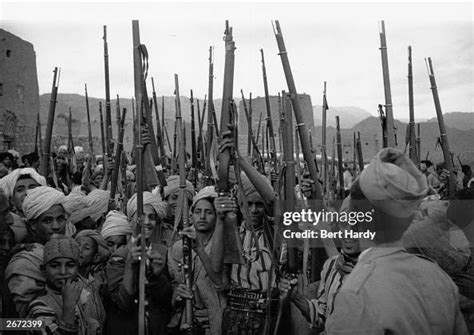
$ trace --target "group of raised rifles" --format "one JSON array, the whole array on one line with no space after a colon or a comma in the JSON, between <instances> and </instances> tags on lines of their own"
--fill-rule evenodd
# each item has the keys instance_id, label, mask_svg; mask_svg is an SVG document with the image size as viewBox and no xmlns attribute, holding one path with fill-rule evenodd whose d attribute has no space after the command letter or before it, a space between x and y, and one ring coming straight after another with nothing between
<instances>
[{"instance_id":1,"label":"group of raised rifles","mask_svg":"<svg viewBox=\"0 0 474 335\"><path fill-rule=\"evenodd\" d=\"M231 28L226 27L226 63L218 163L210 166L213 173L198 171L185 162L182 125L178 126L181 162L168 169L150 167L150 142L155 141L149 124L143 128L147 105L142 61L147 53L136 40L138 23L134 21L135 87L137 118L134 164L107 155L101 166L90 157L84 162L77 159L74 172L68 165L69 158L59 152L53 160L50 149L52 123L48 125L42 163L41 176L35 155L27 155L24 167L14 168L15 158L11 153L2 155L0 170L7 174L0 180L0 233L1 317L10 319L27 318L42 320L42 333L47 334L316 334L470 334L474 331L474 275L471 256L474 240L474 187L470 170L463 168L464 178L456 183L452 168L437 177L427 162L415 164L407 155L388 145L374 156L368 165L339 171L337 201L333 199L325 178L319 178L315 160L310 154L308 135L304 127L291 73L287 80L305 160L302 168L294 159L291 131L284 136L282 160L273 151L271 160L257 162L239 154L232 100L233 46ZM303 211L368 214L355 224L328 221L315 224L295 221L288 227L282 225L283 213ZM287 228L294 231L327 229L345 234L341 239L285 240L281 231ZM277 21L277 39L286 75L289 64ZM377 233L374 239L350 238L348 232L368 231ZM181 121L179 97L176 104L177 120ZM116 184L119 167L123 182ZM54 103L48 119L54 121ZM287 117L284 129L293 128Z\"/></svg>"}]
</instances>

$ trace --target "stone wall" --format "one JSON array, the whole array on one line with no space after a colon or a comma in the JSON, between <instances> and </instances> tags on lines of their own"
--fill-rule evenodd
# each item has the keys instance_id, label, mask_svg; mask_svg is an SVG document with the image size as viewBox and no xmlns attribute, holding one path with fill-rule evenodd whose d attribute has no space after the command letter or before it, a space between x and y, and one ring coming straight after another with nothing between
<instances>
[{"instance_id":1,"label":"stone wall","mask_svg":"<svg viewBox=\"0 0 474 335\"><path fill-rule=\"evenodd\" d=\"M36 55L32 44L0 28L0 151L4 151L10 149L14 149L18 151L22 154L33 152L35 143L36 123L37 114L39 111L39 93L36 63Z\"/></svg>"}]
</instances>

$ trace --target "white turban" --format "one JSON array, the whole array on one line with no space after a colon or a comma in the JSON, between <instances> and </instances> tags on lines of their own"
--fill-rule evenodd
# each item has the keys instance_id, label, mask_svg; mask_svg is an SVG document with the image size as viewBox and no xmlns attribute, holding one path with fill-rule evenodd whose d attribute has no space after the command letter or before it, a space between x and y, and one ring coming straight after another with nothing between
<instances>
[{"instance_id":1,"label":"white turban","mask_svg":"<svg viewBox=\"0 0 474 335\"><path fill-rule=\"evenodd\" d=\"M29 175L33 179L41 186L46 186L46 179L38 173L35 169L31 168L23 168L19 169L14 169L11 173L0 179L0 186L5 192L8 198L12 198L15 186L18 180L22 176Z\"/></svg>"},{"instance_id":2,"label":"white turban","mask_svg":"<svg viewBox=\"0 0 474 335\"><path fill-rule=\"evenodd\" d=\"M408 157L401 152L393 148L387 148L382 150L372 159L370 163L361 173L359 180L359 184L362 191L366 198L377 208L395 217L406 218L410 217L419 207L421 201L426 195L428 190L426 178L417 168Z\"/></svg>"},{"instance_id":3,"label":"white turban","mask_svg":"<svg viewBox=\"0 0 474 335\"><path fill-rule=\"evenodd\" d=\"M118 211L110 211L106 217L105 221L102 227L101 234L104 239L112 236L127 235L132 235L132 226L129 222L127 217L122 213Z\"/></svg>"},{"instance_id":4,"label":"white turban","mask_svg":"<svg viewBox=\"0 0 474 335\"><path fill-rule=\"evenodd\" d=\"M193 199L193 204L192 202L191 210L194 208L198 201L202 200L203 199L207 199L211 198L214 199L218 197L218 195L216 191L214 186L209 186L202 188L196 195Z\"/></svg>"},{"instance_id":5,"label":"white turban","mask_svg":"<svg viewBox=\"0 0 474 335\"><path fill-rule=\"evenodd\" d=\"M151 205L154 209L161 221L165 217L166 213L166 208L167 204L159 199L156 195L152 194L151 192L145 191L143 194L143 205ZM135 193L129 200L127 204L127 216L131 221L135 215L137 211L137 193Z\"/></svg>"},{"instance_id":6,"label":"white turban","mask_svg":"<svg viewBox=\"0 0 474 335\"><path fill-rule=\"evenodd\" d=\"M165 199L171 194L180 189L180 176L176 175L171 175L173 176L168 177L166 181L167 181L167 186L164 187L164 199ZM186 180L186 185L185 190L188 191L191 195L191 197L194 196L194 187L190 181Z\"/></svg>"},{"instance_id":7,"label":"white turban","mask_svg":"<svg viewBox=\"0 0 474 335\"><path fill-rule=\"evenodd\" d=\"M35 219L55 205L63 205L66 200L66 196L61 192L53 188L46 186L41 186L33 189L28 190L22 206L23 212L27 220Z\"/></svg>"},{"instance_id":8,"label":"white turban","mask_svg":"<svg viewBox=\"0 0 474 335\"><path fill-rule=\"evenodd\" d=\"M64 207L69 214L70 212L70 222L74 224L80 221L89 216L89 205L87 197L82 191L78 190L73 190L66 198L64 205Z\"/></svg>"}]
</instances>

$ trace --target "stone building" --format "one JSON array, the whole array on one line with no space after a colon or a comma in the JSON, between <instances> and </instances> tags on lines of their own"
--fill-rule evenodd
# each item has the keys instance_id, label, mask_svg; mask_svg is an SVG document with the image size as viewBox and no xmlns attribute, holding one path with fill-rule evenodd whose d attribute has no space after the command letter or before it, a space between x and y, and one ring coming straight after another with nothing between
<instances>
[{"instance_id":1,"label":"stone building","mask_svg":"<svg viewBox=\"0 0 474 335\"><path fill-rule=\"evenodd\" d=\"M18 151L22 154L33 152L35 144L36 124L37 114L39 111L39 93L36 62L36 55L32 44L0 28L0 151L5 151L9 149L14 149Z\"/></svg>"}]
</instances>

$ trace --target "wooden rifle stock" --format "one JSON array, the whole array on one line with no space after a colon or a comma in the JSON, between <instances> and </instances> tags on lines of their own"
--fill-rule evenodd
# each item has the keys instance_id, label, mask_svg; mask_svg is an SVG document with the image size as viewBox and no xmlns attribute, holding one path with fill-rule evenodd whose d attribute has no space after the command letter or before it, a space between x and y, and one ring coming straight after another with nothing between
<instances>
[{"instance_id":1,"label":"wooden rifle stock","mask_svg":"<svg viewBox=\"0 0 474 335\"><path fill-rule=\"evenodd\" d=\"M408 85L409 107L409 156L413 163L417 165L418 159L418 155L416 141L415 126L414 103L413 81L412 58L412 50L410 45L408 48Z\"/></svg>"},{"instance_id":2,"label":"wooden rifle stock","mask_svg":"<svg viewBox=\"0 0 474 335\"><path fill-rule=\"evenodd\" d=\"M359 166L359 171L362 172L364 168L364 162L362 148L360 133L361 132L357 132L357 139L356 144L357 150L357 154Z\"/></svg>"},{"instance_id":3,"label":"wooden rifle stock","mask_svg":"<svg viewBox=\"0 0 474 335\"><path fill-rule=\"evenodd\" d=\"M427 58L427 63L428 71L434 103L437 115L438 123L440 131L440 138L442 150L446 168L449 172L449 192L448 194L449 198L453 198L455 191L455 182L454 169L450 152L446 129L443 116L439 97L432 63L431 58Z\"/></svg>"},{"instance_id":4,"label":"wooden rifle stock","mask_svg":"<svg viewBox=\"0 0 474 335\"><path fill-rule=\"evenodd\" d=\"M94 149L92 133L90 113L88 95L87 88L87 84L85 84L85 92L86 108L88 127L88 133L89 151L89 155L90 155L92 159L92 163L96 162L95 161Z\"/></svg>"},{"instance_id":5,"label":"wooden rifle stock","mask_svg":"<svg viewBox=\"0 0 474 335\"><path fill-rule=\"evenodd\" d=\"M47 178L49 177L50 169L49 165L51 157L51 147L52 133L54 121L55 113L55 109L57 101L57 95L59 83L60 71L56 66L54 70L52 89L51 93L49 109L48 116L48 120L46 130L44 146L43 151L44 155L42 161L41 172L44 177Z\"/></svg>"},{"instance_id":6,"label":"wooden rifle stock","mask_svg":"<svg viewBox=\"0 0 474 335\"><path fill-rule=\"evenodd\" d=\"M197 185L197 179L196 181L197 173L196 169L197 167L197 151L195 129L195 122L194 107L194 103L193 92L191 89L190 93L191 99L190 97L191 107L191 143L192 167L194 171L192 178L192 182L195 188Z\"/></svg>"},{"instance_id":7,"label":"wooden rifle stock","mask_svg":"<svg viewBox=\"0 0 474 335\"><path fill-rule=\"evenodd\" d=\"M208 95L208 106L207 129L207 139L206 158L205 162L206 172L208 176L211 176L210 157L211 148L213 137L213 125L214 127L213 118L214 109L213 98L213 77L214 79L213 70L213 49L212 45L209 49L209 72Z\"/></svg>"},{"instance_id":8,"label":"wooden rifle stock","mask_svg":"<svg viewBox=\"0 0 474 335\"><path fill-rule=\"evenodd\" d=\"M303 112L299 101L295 84L291 70L287 53L280 26L278 21L275 21L275 25L274 30L285 75L291 99L300 137L303 154L308 166L311 178L314 182L315 188L313 198L318 199L322 199L322 191L319 182L318 172L311 148L311 147L307 125L304 123Z\"/></svg>"},{"instance_id":9,"label":"wooden rifle stock","mask_svg":"<svg viewBox=\"0 0 474 335\"><path fill-rule=\"evenodd\" d=\"M336 116L336 120L337 134L336 133L337 141L337 149L338 167L339 185L339 189L338 193L339 199L344 199L344 186L343 165L342 144L340 128L340 123L339 116Z\"/></svg>"},{"instance_id":10,"label":"wooden rifle stock","mask_svg":"<svg viewBox=\"0 0 474 335\"><path fill-rule=\"evenodd\" d=\"M99 106L100 122L101 138L101 142L102 150L103 160L105 160L106 152L106 147L105 142L106 142L105 138L104 125L103 115L102 108L102 102L99 102Z\"/></svg>"},{"instance_id":11,"label":"wooden rifle stock","mask_svg":"<svg viewBox=\"0 0 474 335\"><path fill-rule=\"evenodd\" d=\"M106 151L108 158L112 157L113 144L112 141L113 136L112 133L111 103L110 100L110 90L109 67L109 61L107 37L107 26L104 25L103 27L104 53L104 62L105 84L105 113L106 135Z\"/></svg>"},{"instance_id":12,"label":"wooden rifle stock","mask_svg":"<svg viewBox=\"0 0 474 335\"><path fill-rule=\"evenodd\" d=\"M190 224L188 215L189 211L188 206L188 198L186 194L186 171L185 167L186 161L186 156L185 139L182 119L179 89L178 75L175 74L176 111L177 129L179 133L179 165L180 187L181 212L179 214L182 221L183 229L190 227ZM191 241L187 236L183 236L183 265L185 284L188 290L192 291L193 275L193 271ZM193 328L193 308L191 299L186 299L185 304L185 323L183 327L186 332L192 332Z\"/></svg>"},{"instance_id":13,"label":"wooden rifle stock","mask_svg":"<svg viewBox=\"0 0 474 335\"><path fill-rule=\"evenodd\" d=\"M284 196L279 195L279 199L282 203L281 210L286 211L292 211L296 208L295 187L295 167L293 137L293 127L291 105L290 97L283 91L283 102L282 106L283 122L282 129L285 140L283 143L283 152L285 164L284 187ZM290 292L280 294L280 302L274 331L274 335L287 334L291 333L291 319ZM288 245L288 263L286 278L294 278L297 274L297 269L296 248L292 247L290 242Z\"/></svg>"},{"instance_id":14,"label":"wooden rifle stock","mask_svg":"<svg viewBox=\"0 0 474 335\"><path fill-rule=\"evenodd\" d=\"M324 82L323 100L322 111L322 145L321 149L322 153L321 157L322 161L323 187L323 193L326 193L328 190L328 174L327 149L326 145L327 141L326 129L327 125L327 114L328 106L326 96L326 82Z\"/></svg>"},{"instance_id":15,"label":"wooden rifle stock","mask_svg":"<svg viewBox=\"0 0 474 335\"><path fill-rule=\"evenodd\" d=\"M268 87L267 77L263 49L260 49L261 54L262 68L264 87L267 116L267 125L269 134L270 150L270 154L273 165L273 170L275 173L278 169L278 166L276 152L276 148L275 137L272 119L271 115L270 100L269 96Z\"/></svg>"},{"instance_id":16,"label":"wooden rifle stock","mask_svg":"<svg viewBox=\"0 0 474 335\"><path fill-rule=\"evenodd\" d=\"M165 153L163 137L162 132L162 127L160 122L160 118L158 108L158 104L157 97L155 89L154 81L153 77L151 78L152 84L152 90L153 101L155 108L156 123L157 127L156 136L156 141L159 148L160 155L162 160L165 159Z\"/></svg>"},{"instance_id":17,"label":"wooden rifle stock","mask_svg":"<svg viewBox=\"0 0 474 335\"><path fill-rule=\"evenodd\" d=\"M117 189L118 180L120 168L122 161L121 157L123 150L124 126L126 114L126 109L124 107L121 118L119 115L119 120L120 122L118 130L119 134L118 142L116 148L114 169L112 173L111 186L109 204L109 210L114 210L113 205L115 201L115 197Z\"/></svg>"}]
</instances>

